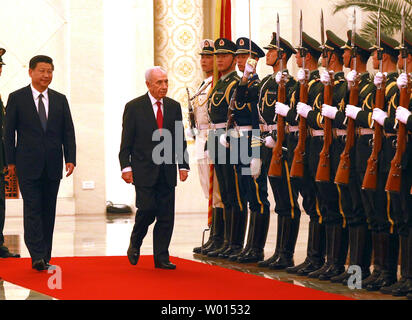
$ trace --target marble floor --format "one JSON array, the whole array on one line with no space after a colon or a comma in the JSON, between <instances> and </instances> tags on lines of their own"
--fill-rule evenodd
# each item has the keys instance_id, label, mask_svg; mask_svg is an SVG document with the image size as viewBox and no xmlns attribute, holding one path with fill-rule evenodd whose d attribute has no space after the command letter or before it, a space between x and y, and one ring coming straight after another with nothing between
<instances>
[{"instance_id":1,"label":"marble floor","mask_svg":"<svg viewBox=\"0 0 412 320\"><path fill-rule=\"evenodd\" d=\"M85 215L80 214L73 216L57 216L54 236L53 257L70 256L125 256L128 247L130 234L134 223L134 214L107 214ZM259 268L254 264L242 264L230 262L223 259L209 258L191 253L194 246L200 245L207 218L206 213L192 213L188 214L176 213L175 226L170 251L171 256L198 261L278 280L287 282L328 292L341 294L352 298L366 300L405 300L405 297L398 298L376 292L371 292L361 289L351 289L340 284L333 284L328 281L323 281L290 275L285 272ZM7 217L4 233L7 245L11 251L20 253L22 257L30 257L24 243L23 235L22 218L16 217ZM0 279L0 300L40 300L53 298L7 282ZM306 256L306 242L308 230L308 219L307 215L302 215L299 234L295 252L295 264L302 263ZM274 252L276 233L276 214L271 214L269 231L265 249L265 256L269 257ZM152 224L141 248L141 255L152 255Z\"/></svg>"}]
</instances>

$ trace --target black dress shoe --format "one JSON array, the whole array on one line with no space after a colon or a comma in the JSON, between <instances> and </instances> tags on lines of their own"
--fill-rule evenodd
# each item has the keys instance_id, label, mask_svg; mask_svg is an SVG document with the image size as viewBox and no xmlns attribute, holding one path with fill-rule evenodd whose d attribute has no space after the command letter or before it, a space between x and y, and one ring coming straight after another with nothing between
<instances>
[{"instance_id":1,"label":"black dress shoe","mask_svg":"<svg viewBox=\"0 0 412 320\"><path fill-rule=\"evenodd\" d=\"M129 246L127 253L127 254L129 261L132 265L136 265L139 259L140 255L140 248L136 248Z\"/></svg>"},{"instance_id":2,"label":"black dress shoe","mask_svg":"<svg viewBox=\"0 0 412 320\"><path fill-rule=\"evenodd\" d=\"M0 246L0 258L20 258L20 254L15 254L10 252L8 248L5 246Z\"/></svg>"},{"instance_id":3,"label":"black dress shoe","mask_svg":"<svg viewBox=\"0 0 412 320\"><path fill-rule=\"evenodd\" d=\"M42 271L47 270L46 264L44 260L42 259L38 260L36 260L32 262L32 268L38 271Z\"/></svg>"},{"instance_id":4,"label":"black dress shoe","mask_svg":"<svg viewBox=\"0 0 412 320\"><path fill-rule=\"evenodd\" d=\"M176 265L172 264L172 263L168 261L166 262L155 262L155 268L166 269L173 270L171 269L176 269Z\"/></svg>"}]
</instances>

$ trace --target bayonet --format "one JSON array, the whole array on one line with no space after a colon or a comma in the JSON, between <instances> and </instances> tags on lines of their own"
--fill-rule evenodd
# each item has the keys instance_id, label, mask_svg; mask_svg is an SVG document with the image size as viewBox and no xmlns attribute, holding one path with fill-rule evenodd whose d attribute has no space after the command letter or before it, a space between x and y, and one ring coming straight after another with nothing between
<instances>
[{"instance_id":1,"label":"bayonet","mask_svg":"<svg viewBox=\"0 0 412 320\"><path fill-rule=\"evenodd\" d=\"M283 72L283 64L282 55L283 51L280 45L280 26L279 15L277 12L277 26L276 39L277 53L278 57L277 58L280 62L280 72Z\"/></svg>"},{"instance_id":2,"label":"bayonet","mask_svg":"<svg viewBox=\"0 0 412 320\"><path fill-rule=\"evenodd\" d=\"M352 26L351 41L351 51L353 62L353 68L356 72L357 66L357 60L356 58L357 52L355 44L356 32L356 10L354 7L353 16Z\"/></svg>"},{"instance_id":3,"label":"bayonet","mask_svg":"<svg viewBox=\"0 0 412 320\"><path fill-rule=\"evenodd\" d=\"M377 24L377 57L379 61L379 72L383 73L382 72L382 59L383 51L381 47L381 12L380 7L378 11Z\"/></svg>"}]
</instances>

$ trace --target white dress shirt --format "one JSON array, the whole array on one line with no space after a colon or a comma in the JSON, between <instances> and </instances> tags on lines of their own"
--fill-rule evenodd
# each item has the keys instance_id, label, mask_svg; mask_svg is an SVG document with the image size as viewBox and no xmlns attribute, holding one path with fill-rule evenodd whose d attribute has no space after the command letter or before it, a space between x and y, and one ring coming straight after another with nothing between
<instances>
[{"instance_id":1,"label":"white dress shirt","mask_svg":"<svg viewBox=\"0 0 412 320\"><path fill-rule=\"evenodd\" d=\"M48 118L49 107L48 88L45 91L41 92L40 92L34 88L32 84L30 84L33 96L34 101L36 106L37 112L39 111L39 106L38 108L39 102L39 95L42 94L43 96L42 100L44 105L46 114L46 118Z\"/></svg>"}]
</instances>

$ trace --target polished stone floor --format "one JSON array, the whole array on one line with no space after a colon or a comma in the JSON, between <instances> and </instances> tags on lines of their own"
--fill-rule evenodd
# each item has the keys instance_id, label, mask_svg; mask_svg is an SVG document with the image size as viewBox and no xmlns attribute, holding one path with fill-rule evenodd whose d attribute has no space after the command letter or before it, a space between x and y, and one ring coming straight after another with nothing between
<instances>
[{"instance_id":1,"label":"polished stone floor","mask_svg":"<svg viewBox=\"0 0 412 320\"><path fill-rule=\"evenodd\" d=\"M113 214L109 215L94 215L57 216L54 236L53 257L70 256L125 256L128 247L130 234L134 223L134 214L126 215ZM266 277L328 292L341 294L355 299L372 300L390 299L405 300L405 298L398 298L376 292L371 292L361 289L352 290L340 284L333 284L328 281L322 281L305 277L293 276L283 271L278 271L259 268L254 264L242 264L230 262L223 259L207 258L192 253L193 247L200 245L207 218L205 213L194 213L188 214L176 213L175 227L169 254L180 258L189 259ZM6 243L11 251L20 253L22 257L30 257L24 243L23 235L22 218L6 218L5 232ZM7 282L0 279L0 300L22 300L27 299L40 300L52 298L25 288ZM306 243L308 228L308 219L307 215L302 215L299 234L295 254L295 264L302 263L306 256ZM266 258L272 255L275 245L276 215L272 213L265 251ZM141 248L141 255L152 255L152 224Z\"/></svg>"}]
</instances>

